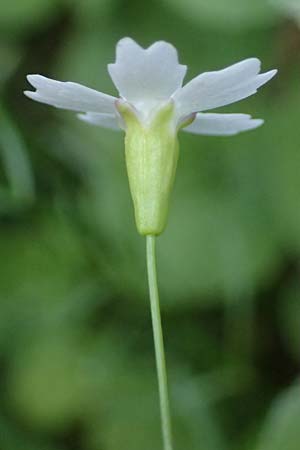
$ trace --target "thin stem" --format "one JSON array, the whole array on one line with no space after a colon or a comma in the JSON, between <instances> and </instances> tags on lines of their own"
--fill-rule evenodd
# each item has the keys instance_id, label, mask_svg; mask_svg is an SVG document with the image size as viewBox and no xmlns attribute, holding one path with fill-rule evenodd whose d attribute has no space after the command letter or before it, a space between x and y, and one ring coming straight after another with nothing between
<instances>
[{"instance_id":1,"label":"thin stem","mask_svg":"<svg viewBox=\"0 0 300 450\"><path fill-rule=\"evenodd\" d=\"M160 310L156 268L155 245L155 236L151 235L146 236L147 260L148 277L151 311L155 350L157 373L159 393L162 433L163 437L164 450L172 450L172 439L171 422L169 402L167 376L162 329Z\"/></svg>"}]
</instances>

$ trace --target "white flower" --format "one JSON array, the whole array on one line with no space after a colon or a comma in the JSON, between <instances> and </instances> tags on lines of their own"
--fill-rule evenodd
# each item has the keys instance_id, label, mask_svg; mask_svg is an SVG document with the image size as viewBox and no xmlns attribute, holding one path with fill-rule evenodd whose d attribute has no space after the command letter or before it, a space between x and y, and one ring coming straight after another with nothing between
<instances>
[{"instance_id":1,"label":"white flower","mask_svg":"<svg viewBox=\"0 0 300 450\"><path fill-rule=\"evenodd\" d=\"M176 48L165 42L157 42L145 50L130 38L123 38L117 45L116 63L108 65L109 73L119 92L118 98L94 90L72 82L61 82L49 79L40 75L28 75L28 81L36 88L36 92L26 91L25 94L32 99L60 108L81 112L77 117L89 123L113 129L121 128L125 130L125 155L130 187L134 205L137 228L142 235L159 235L166 226L169 200L176 171L179 149L177 135L179 129L198 134L215 135L232 135L261 126L263 121L244 114L219 114L201 112L229 104L243 99L253 94L276 74L276 69L260 75L260 61L255 58L250 58L220 71L203 73L182 87L182 83L186 72L186 66L179 64Z\"/></svg>"},{"instance_id":2,"label":"white flower","mask_svg":"<svg viewBox=\"0 0 300 450\"><path fill-rule=\"evenodd\" d=\"M183 80L186 73L186 67L178 63L177 51L171 44L161 41L155 43L146 49L139 46L136 42L129 38L125 38L118 41L116 53L116 63L108 65L108 71L119 93L119 98L126 102L133 109L145 126L149 123L157 111L168 102L174 102L174 126L178 129L185 125L184 131L207 135L231 135L258 127L264 122L260 119L252 119L250 115L244 114L230 114L202 113L205 111L227 105L243 99L257 92L258 88L267 82L277 73L276 69L260 74L261 62L256 58L249 58L222 70L200 74L182 87ZM124 128L125 125L118 111L117 98L72 82L62 82L53 80L40 75L28 75L28 81L37 91L25 91L25 95L34 100L60 108L82 112L77 117L89 123L113 129Z\"/></svg>"}]
</instances>

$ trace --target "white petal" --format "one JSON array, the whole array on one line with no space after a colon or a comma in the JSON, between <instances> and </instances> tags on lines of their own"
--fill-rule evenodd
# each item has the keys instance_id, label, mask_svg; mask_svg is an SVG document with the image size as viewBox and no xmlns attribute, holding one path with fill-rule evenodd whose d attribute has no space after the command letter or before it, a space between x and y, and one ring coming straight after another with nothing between
<instances>
[{"instance_id":1,"label":"white petal","mask_svg":"<svg viewBox=\"0 0 300 450\"><path fill-rule=\"evenodd\" d=\"M36 88L36 91L25 91L24 94L31 99L60 108L76 111L107 113L114 113L115 109L114 103L116 98L73 82L62 82L50 79L40 75L28 75L27 78L31 85Z\"/></svg>"},{"instance_id":2,"label":"white petal","mask_svg":"<svg viewBox=\"0 0 300 450\"><path fill-rule=\"evenodd\" d=\"M127 100L135 104L158 101L168 99L176 90L182 86L182 82L186 72L186 66L178 64L178 57L176 49L170 44L162 41L156 42L146 49L139 46L136 42L129 38L125 38L118 41L116 53L116 63L108 65L108 70L111 77L121 96Z\"/></svg>"},{"instance_id":3,"label":"white petal","mask_svg":"<svg viewBox=\"0 0 300 450\"><path fill-rule=\"evenodd\" d=\"M244 114L225 114L203 113L198 113L193 123L187 127L182 130L185 131L197 134L216 136L219 135L219 136L234 135L240 132L249 130L254 129L262 125L264 121L260 119L252 119L250 115Z\"/></svg>"},{"instance_id":4,"label":"white petal","mask_svg":"<svg viewBox=\"0 0 300 450\"><path fill-rule=\"evenodd\" d=\"M259 60L255 58L250 58L219 71L203 73L192 80L181 89L175 93L173 97L176 102L179 116L182 117L194 112L203 111L226 105L243 99L257 92L258 88L270 80L278 71L274 70L259 75L261 64Z\"/></svg>"},{"instance_id":5,"label":"white petal","mask_svg":"<svg viewBox=\"0 0 300 450\"><path fill-rule=\"evenodd\" d=\"M93 125L100 126L106 128L117 130L121 129L117 118L115 115L111 114L89 113L85 113L87 114L79 114L77 115L79 119Z\"/></svg>"}]
</instances>

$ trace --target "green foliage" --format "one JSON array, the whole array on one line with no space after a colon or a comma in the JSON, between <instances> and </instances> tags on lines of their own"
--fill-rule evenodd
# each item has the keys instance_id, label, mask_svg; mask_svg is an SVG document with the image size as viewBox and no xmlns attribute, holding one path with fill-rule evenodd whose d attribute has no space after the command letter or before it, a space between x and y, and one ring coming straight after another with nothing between
<instances>
[{"instance_id":1,"label":"green foliage","mask_svg":"<svg viewBox=\"0 0 300 450\"><path fill-rule=\"evenodd\" d=\"M297 450L299 446L300 433L298 420L300 412L300 393L299 386L297 385L290 388L275 401L270 410L262 434L258 448L258 450L279 450L283 448L287 450Z\"/></svg>"},{"instance_id":2,"label":"green foliage","mask_svg":"<svg viewBox=\"0 0 300 450\"><path fill-rule=\"evenodd\" d=\"M106 64L113 61L115 42L128 34L145 46L158 39L170 40L180 50L180 61L189 65L188 79L204 70L213 70L250 56L261 57L265 69L279 67L279 77L253 97L223 110L249 113L267 121L261 129L230 138L209 138L180 134L180 155L167 230L158 240L158 262L167 355L171 383L176 447L192 450L297 450L298 444L299 388L287 388L299 375L299 335L300 175L300 91L299 64L300 32L295 23L286 21L286 13L266 1L203 1L127 2L112 0L49 1L21 0L1 3L0 14L0 219L1 270L0 275L0 447L6 450L151 450L161 448L154 358L145 269L144 240L136 233L125 164L123 135L81 123L74 115L31 102L21 94L26 87L25 74L35 72L62 79L81 82L108 93L116 93L107 74Z\"/></svg>"},{"instance_id":3,"label":"green foliage","mask_svg":"<svg viewBox=\"0 0 300 450\"><path fill-rule=\"evenodd\" d=\"M9 2L2 2L1 6L0 23L0 27L9 35L13 38L17 34L30 33L32 27L40 28L40 24L46 24L52 13L55 13L58 8L63 2L62 0L42 0L44 1L36 0L13 0Z\"/></svg>"},{"instance_id":4,"label":"green foliage","mask_svg":"<svg viewBox=\"0 0 300 450\"><path fill-rule=\"evenodd\" d=\"M179 13L185 15L188 19L211 29L218 29L221 27L225 29L238 30L248 28L266 27L264 26L274 23L276 16L276 12L270 8L270 2L267 0L256 0L249 2L246 0L228 0L224 3L219 0L212 0L208 2L204 0L188 0L184 3L179 0L165 0L168 6L175 9Z\"/></svg>"}]
</instances>

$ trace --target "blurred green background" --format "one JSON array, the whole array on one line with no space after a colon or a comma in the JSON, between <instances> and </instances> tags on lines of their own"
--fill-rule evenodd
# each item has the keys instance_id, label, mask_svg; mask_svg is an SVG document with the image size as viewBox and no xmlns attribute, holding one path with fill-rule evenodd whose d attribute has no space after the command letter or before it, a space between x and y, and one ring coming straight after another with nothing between
<instances>
[{"instance_id":1,"label":"blurred green background","mask_svg":"<svg viewBox=\"0 0 300 450\"><path fill-rule=\"evenodd\" d=\"M178 48L181 62L189 65L188 80L202 71L219 69L252 55L262 59L264 70L279 68L279 75L258 94L223 111L250 113L267 121L261 129L230 138L208 138L181 133L181 151L168 228L158 241L158 265L173 415L176 450L300 450L300 390L299 379L300 343L299 271L300 241L300 9L296 0L260 0L162 0L143 2L139 0L0 0L0 146L1 157L0 218L0 449L6 450L161 450L160 428L154 356L145 267L144 240L136 233L125 167L122 134L80 123L74 114L29 101L21 92L29 87L25 79L26 73L39 73L62 80L76 81L108 93L116 94L105 65L113 61L116 41L128 35L145 47L160 39L170 41Z\"/></svg>"}]
</instances>

